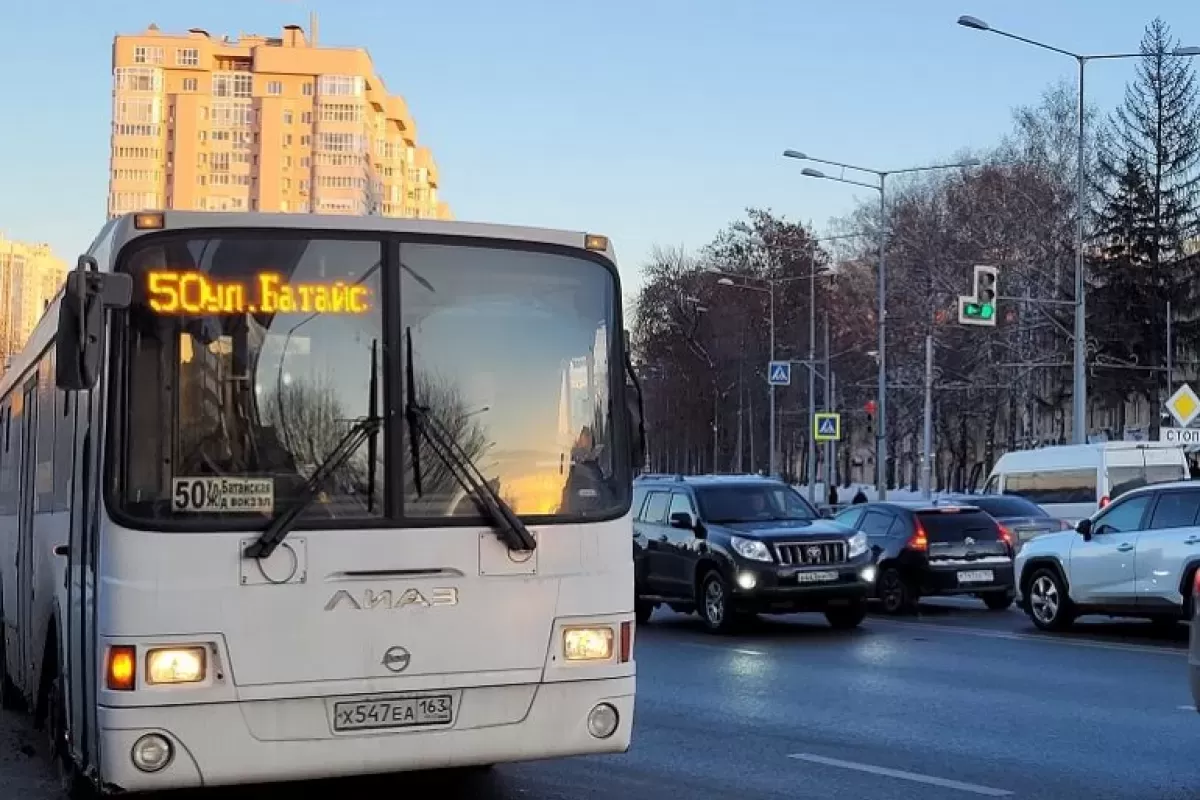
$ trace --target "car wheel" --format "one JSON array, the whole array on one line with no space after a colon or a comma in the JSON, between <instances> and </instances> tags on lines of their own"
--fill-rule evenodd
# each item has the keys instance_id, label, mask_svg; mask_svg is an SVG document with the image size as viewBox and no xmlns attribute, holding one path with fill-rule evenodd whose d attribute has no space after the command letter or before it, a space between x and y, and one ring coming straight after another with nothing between
<instances>
[{"instance_id":1,"label":"car wheel","mask_svg":"<svg viewBox=\"0 0 1200 800\"><path fill-rule=\"evenodd\" d=\"M655 608L655 604L639 599L635 601L635 614L637 624L642 625L648 623Z\"/></svg>"},{"instance_id":2,"label":"car wheel","mask_svg":"<svg viewBox=\"0 0 1200 800\"><path fill-rule=\"evenodd\" d=\"M1047 631L1061 631L1069 627L1075 621L1071 602L1062 580L1056 571L1048 568L1041 568L1033 575L1028 584L1028 615L1037 628Z\"/></svg>"},{"instance_id":3,"label":"car wheel","mask_svg":"<svg viewBox=\"0 0 1200 800\"><path fill-rule=\"evenodd\" d=\"M877 580L877 594L885 613L896 615L910 613L916 608L916 594L897 569L893 567L888 567L880 574Z\"/></svg>"},{"instance_id":4,"label":"car wheel","mask_svg":"<svg viewBox=\"0 0 1200 800\"><path fill-rule=\"evenodd\" d=\"M1014 592L1006 592L1002 593L994 592L981 595L981 598L989 610L994 611L1003 611L1010 608L1015 598Z\"/></svg>"},{"instance_id":5,"label":"car wheel","mask_svg":"<svg viewBox=\"0 0 1200 800\"><path fill-rule=\"evenodd\" d=\"M858 627L863 621L867 614L867 608L865 603L857 603L847 607L835 607L827 609L824 613L831 627L838 630L848 630Z\"/></svg>"},{"instance_id":6,"label":"car wheel","mask_svg":"<svg viewBox=\"0 0 1200 800\"><path fill-rule=\"evenodd\" d=\"M731 605L731 596L727 582L715 569L706 574L701 584L698 608L702 619L709 631L716 633L731 633L737 626L738 618Z\"/></svg>"}]
</instances>

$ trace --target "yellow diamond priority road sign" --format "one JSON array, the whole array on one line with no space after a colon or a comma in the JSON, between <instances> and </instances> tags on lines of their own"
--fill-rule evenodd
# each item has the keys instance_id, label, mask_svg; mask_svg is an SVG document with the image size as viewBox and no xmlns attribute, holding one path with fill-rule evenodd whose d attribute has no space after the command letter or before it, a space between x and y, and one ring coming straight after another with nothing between
<instances>
[{"instance_id":1,"label":"yellow diamond priority road sign","mask_svg":"<svg viewBox=\"0 0 1200 800\"><path fill-rule=\"evenodd\" d=\"M1200 414L1200 397L1186 382L1167 400L1166 405L1167 410L1175 420L1181 428L1187 428Z\"/></svg>"}]
</instances>

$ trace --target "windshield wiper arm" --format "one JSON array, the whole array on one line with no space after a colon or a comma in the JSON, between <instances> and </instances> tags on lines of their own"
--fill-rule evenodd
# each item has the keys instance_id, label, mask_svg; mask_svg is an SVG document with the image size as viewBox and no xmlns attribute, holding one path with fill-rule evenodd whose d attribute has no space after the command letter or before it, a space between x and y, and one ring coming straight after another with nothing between
<instances>
[{"instance_id":1,"label":"windshield wiper arm","mask_svg":"<svg viewBox=\"0 0 1200 800\"><path fill-rule=\"evenodd\" d=\"M406 376L409 386L406 414L410 425L415 465L418 447L417 434L422 435L455 479L478 503L487 513L501 538L511 550L522 552L533 551L536 547L536 539L509 505L501 498L453 436L426 408L416 403L413 379L412 336L410 327L406 330L407 344Z\"/></svg>"},{"instance_id":2,"label":"windshield wiper arm","mask_svg":"<svg viewBox=\"0 0 1200 800\"><path fill-rule=\"evenodd\" d=\"M329 478L369 439L378 433L382 425L382 417L368 416L355 422L330 453L317 467L301 488L302 495L299 501L272 519L262 534L243 551L243 557L264 559L270 556L294 527L301 514L313 503Z\"/></svg>"}]
</instances>

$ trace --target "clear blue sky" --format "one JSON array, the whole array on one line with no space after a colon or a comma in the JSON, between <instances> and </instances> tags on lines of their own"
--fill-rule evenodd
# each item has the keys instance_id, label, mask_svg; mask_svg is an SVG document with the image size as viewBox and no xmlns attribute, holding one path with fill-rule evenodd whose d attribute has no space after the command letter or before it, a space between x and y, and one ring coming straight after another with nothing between
<instances>
[{"instance_id":1,"label":"clear blue sky","mask_svg":"<svg viewBox=\"0 0 1200 800\"><path fill-rule=\"evenodd\" d=\"M804 0L448 0L412 2L381 0L212 0L200 2L121 0L68 0L22 4L9 0L0 11L0 68L7 76L4 107L22 112L19 122L0 125L0 230L15 238L46 241L71 262L104 222L109 138L111 39L117 32L137 32L152 22L171 32L199 26L216 33L276 33L285 22L307 25L309 11L318 11L322 44L367 47L390 90L406 96L422 142L432 148L441 169L442 193L460 219L586 229L613 236L629 290L636 284L637 268L654 244L698 246L753 204L823 228L829 218L844 214L854 202L853 187L800 178L800 164L779 157L788 146L825 158L887 168L931 163L964 147L988 147L1009 127L1011 107L1036 101L1046 84L1074 74L1071 60L953 24L959 14L972 14L1016 33L1091 53L1135 49L1144 26L1156 14L1167 20L1185 45L1200 45L1200 6L1193 0L851 0L839 3ZM1107 107L1116 102L1133 63L1116 61L1089 67L1089 100Z\"/></svg>"}]
</instances>

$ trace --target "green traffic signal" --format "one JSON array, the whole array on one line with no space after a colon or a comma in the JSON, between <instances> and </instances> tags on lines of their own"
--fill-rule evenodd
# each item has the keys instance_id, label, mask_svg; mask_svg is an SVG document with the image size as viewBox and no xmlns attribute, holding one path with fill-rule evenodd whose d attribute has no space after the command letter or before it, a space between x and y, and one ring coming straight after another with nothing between
<instances>
[{"instance_id":1,"label":"green traffic signal","mask_svg":"<svg viewBox=\"0 0 1200 800\"><path fill-rule=\"evenodd\" d=\"M979 311L979 316L983 319L987 320L993 317L995 310L994 304L989 303L988 303L978 305Z\"/></svg>"}]
</instances>

